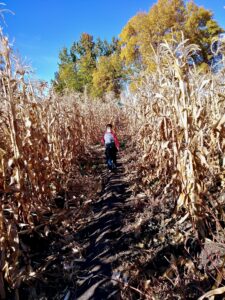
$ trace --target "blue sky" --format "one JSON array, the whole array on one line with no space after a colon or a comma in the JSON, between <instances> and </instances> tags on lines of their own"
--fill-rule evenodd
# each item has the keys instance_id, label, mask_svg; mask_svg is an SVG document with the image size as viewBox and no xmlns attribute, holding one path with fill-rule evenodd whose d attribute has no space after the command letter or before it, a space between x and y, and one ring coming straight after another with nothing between
<instances>
[{"instance_id":1,"label":"blue sky","mask_svg":"<svg viewBox=\"0 0 225 300\"><path fill-rule=\"evenodd\" d=\"M78 40L82 32L87 32L97 37L105 38L110 40L112 36L118 36L126 22L139 11L147 11L157 0L62 0L1 0L5 3L7 8L15 12L15 15L5 14L5 18L7 26L4 26L4 32L8 34L10 38L14 43L14 48L19 51L20 55L25 58L27 63L31 64L36 73L36 77L43 79L48 81L54 77L54 73L57 69L58 55L60 49L64 46L70 47L73 41ZM225 27L225 0L195 0L196 3L214 11L214 17L224 29Z\"/></svg>"}]
</instances>

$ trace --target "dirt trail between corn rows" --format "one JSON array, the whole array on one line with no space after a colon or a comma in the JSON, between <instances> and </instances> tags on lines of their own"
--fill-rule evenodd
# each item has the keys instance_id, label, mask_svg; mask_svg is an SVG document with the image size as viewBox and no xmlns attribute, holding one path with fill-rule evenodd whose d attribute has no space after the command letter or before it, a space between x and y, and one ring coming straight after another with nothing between
<instances>
[{"instance_id":1,"label":"dirt trail between corn rows","mask_svg":"<svg viewBox=\"0 0 225 300\"><path fill-rule=\"evenodd\" d=\"M80 265L80 270L78 279L76 295L75 299L80 300L85 300L94 299L98 300L115 299L120 299L120 290L118 278L119 274L115 271L119 266L121 257L126 249L124 241L126 237L122 232L123 222L127 209L128 202L130 194L125 178L123 165L119 162L117 170L115 173L110 173L106 171L102 173L103 187L100 195L99 200L94 203L92 207L92 219L77 233L77 237L83 244L85 260Z\"/></svg>"}]
</instances>

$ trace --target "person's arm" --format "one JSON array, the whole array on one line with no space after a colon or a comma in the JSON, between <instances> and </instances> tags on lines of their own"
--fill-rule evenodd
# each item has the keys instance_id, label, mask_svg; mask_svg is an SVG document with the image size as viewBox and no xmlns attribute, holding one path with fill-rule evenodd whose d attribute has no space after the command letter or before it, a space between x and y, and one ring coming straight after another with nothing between
<instances>
[{"instance_id":1,"label":"person's arm","mask_svg":"<svg viewBox=\"0 0 225 300\"><path fill-rule=\"evenodd\" d=\"M105 144L104 135L103 136L101 139L101 143L104 145Z\"/></svg>"},{"instance_id":2,"label":"person's arm","mask_svg":"<svg viewBox=\"0 0 225 300\"><path fill-rule=\"evenodd\" d=\"M117 137L115 133L113 133L113 134L115 145L117 149L118 151L120 146L120 145Z\"/></svg>"}]
</instances>

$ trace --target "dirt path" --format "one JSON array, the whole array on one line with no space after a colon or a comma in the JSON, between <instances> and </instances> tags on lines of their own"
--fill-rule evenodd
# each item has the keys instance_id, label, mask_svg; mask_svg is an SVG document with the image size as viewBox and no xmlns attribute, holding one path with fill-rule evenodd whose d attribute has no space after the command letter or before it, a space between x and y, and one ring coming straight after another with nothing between
<instances>
[{"instance_id":1,"label":"dirt path","mask_svg":"<svg viewBox=\"0 0 225 300\"><path fill-rule=\"evenodd\" d=\"M129 197L128 187L124 177L124 172L122 164L120 162L116 173L112 173L104 172L103 177L104 183L102 192L99 200L93 204L93 216L90 222L81 230L77 234L79 241L83 241L83 246L85 250L85 260L80 266L79 278L77 288L76 297L75 299L83 300L94 299L98 300L115 299L120 299L119 292L119 285L116 280L117 274L113 271L118 264L119 252L123 251L123 242L124 236L121 231L123 224L123 218L126 212L126 208L125 204Z\"/></svg>"}]
</instances>

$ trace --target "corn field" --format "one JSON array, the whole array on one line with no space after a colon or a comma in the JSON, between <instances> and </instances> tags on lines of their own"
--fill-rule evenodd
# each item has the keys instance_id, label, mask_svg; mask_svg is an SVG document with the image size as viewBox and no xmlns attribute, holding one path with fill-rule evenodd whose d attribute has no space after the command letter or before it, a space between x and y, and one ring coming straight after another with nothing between
<instances>
[{"instance_id":1,"label":"corn field","mask_svg":"<svg viewBox=\"0 0 225 300\"><path fill-rule=\"evenodd\" d=\"M5 300L6 294L4 282L11 288L16 290L22 282L35 276L30 265L23 266L21 262L24 249L19 235L34 230L42 221L42 212L51 211L52 200L61 190L66 188L72 171L79 177L79 161L89 154L89 146L99 141L101 136L102 130L107 122L115 120L119 121L120 115L120 109L112 103L98 103L92 102L79 95L69 95L60 97L51 92L46 96L46 87L44 83L33 83L29 81L29 75L14 54L9 44L8 38L0 33L0 56L1 60L0 79L0 95L1 99L0 110L0 190L1 197L0 204L0 230L1 234L0 245L0 298Z\"/></svg>"},{"instance_id":2,"label":"corn field","mask_svg":"<svg viewBox=\"0 0 225 300\"><path fill-rule=\"evenodd\" d=\"M155 190L163 190L165 199L171 197L175 202L174 216L185 214L183 220L190 218L199 238L206 238L209 229L206 224L206 220L212 214L204 198L209 192L211 186L217 183L224 192L225 158L225 112L224 59L220 63L220 71L214 73L210 70L206 74L202 74L192 61L191 56L199 51L196 45L191 45L183 38L180 43L174 40L169 43L165 42L159 46L152 59L156 69L154 73L142 76L142 84L138 83L136 94L127 99L126 105L130 118L130 126L133 130L133 135L137 136L137 146L141 154L135 175L138 179L136 185L137 190L140 186L151 196ZM220 201L209 204L216 208L214 212L221 222L225 217ZM222 39L216 52L224 53L224 43Z\"/></svg>"},{"instance_id":3,"label":"corn field","mask_svg":"<svg viewBox=\"0 0 225 300\"><path fill-rule=\"evenodd\" d=\"M116 127L125 128L126 134L133 138L132 143L138 151L139 158L135 163L135 178L137 188L141 187L150 197L155 189L163 190L164 196L171 195L175 202L175 217L182 213L183 220L190 219L200 239L204 239L209 231L207 220L211 215L221 221L225 221L224 209L220 203L211 203L213 209L210 211L205 199L210 188L217 182L223 192L225 188L225 87L224 81L225 70L222 59L220 69L216 74L210 70L204 74L192 63L191 56L198 51L197 46L189 44L187 40L166 42L160 45L151 58L156 68L153 74L143 74L135 93L126 99L121 109L114 100L104 103L87 99L82 95L70 94L60 97L51 91L46 95L44 83L38 84L30 82L28 74L11 49L7 38L1 32L0 39L0 56L1 60L0 77L0 117L0 233L0 298L6 299L6 285L15 290L20 287L21 282L27 281L35 275L29 263L25 267L22 262L24 247L20 239L21 232L29 232L41 223L43 212L50 211L53 199L62 189L66 189L72 171L79 178L79 162L89 154L89 146L95 144L99 141L102 129L106 123L114 123ZM223 39L217 52L224 54Z\"/></svg>"}]
</instances>

